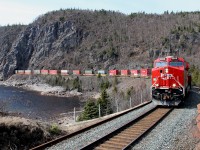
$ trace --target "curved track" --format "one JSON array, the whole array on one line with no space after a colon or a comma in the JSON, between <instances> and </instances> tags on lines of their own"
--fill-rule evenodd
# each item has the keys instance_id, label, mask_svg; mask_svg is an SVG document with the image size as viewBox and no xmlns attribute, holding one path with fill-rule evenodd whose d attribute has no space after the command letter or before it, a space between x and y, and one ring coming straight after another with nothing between
<instances>
[{"instance_id":1,"label":"curved track","mask_svg":"<svg viewBox=\"0 0 200 150\"><path fill-rule=\"evenodd\" d=\"M115 150L120 149L118 150L126 149L130 148L133 143L134 143L142 136L153 127L169 113L172 109L173 108L162 108L156 107L158 108L155 108L149 112L143 115L137 119L127 124L119 129L118 129L112 133L96 141L95 142L84 147L83 149L88 149L107 150Z\"/></svg>"},{"instance_id":2,"label":"curved track","mask_svg":"<svg viewBox=\"0 0 200 150\"><path fill-rule=\"evenodd\" d=\"M97 123L97 124L92 125L85 128L77 131L68 135L64 135L64 136L48 142L37 146L31 149L32 150L39 150L44 149L51 146L61 142L67 139L82 133L83 132L90 130L90 129L105 123L117 118L130 112L140 108L150 103L152 101L147 101L149 102L146 102L140 105L128 110L121 113L115 116L111 117L107 119Z\"/></svg>"}]
</instances>

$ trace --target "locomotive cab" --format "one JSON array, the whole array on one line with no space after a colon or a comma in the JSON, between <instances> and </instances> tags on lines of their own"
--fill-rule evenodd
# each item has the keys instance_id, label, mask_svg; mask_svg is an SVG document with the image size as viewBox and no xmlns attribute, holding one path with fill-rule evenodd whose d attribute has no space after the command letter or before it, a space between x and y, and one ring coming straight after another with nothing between
<instances>
[{"instance_id":1,"label":"locomotive cab","mask_svg":"<svg viewBox=\"0 0 200 150\"><path fill-rule=\"evenodd\" d=\"M187 62L182 58L179 58L171 56L168 56L164 58L160 58L154 61L154 67L152 70L152 84L151 89L152 99L155 104L158 105L176 106L183 101L185 96L187 93L189 88L187 87L189 86L188 81L188 72L189 66Z\"/></svg>"}]
</instances>

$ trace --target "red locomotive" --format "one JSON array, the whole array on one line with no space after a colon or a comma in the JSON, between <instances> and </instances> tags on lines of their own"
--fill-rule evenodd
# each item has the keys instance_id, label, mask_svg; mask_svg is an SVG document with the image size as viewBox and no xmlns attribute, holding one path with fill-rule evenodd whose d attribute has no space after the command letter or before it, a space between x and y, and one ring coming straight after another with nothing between
<instances>
[{"instance_id":1,"label":"red locomotive","mask_svg":"<svg viewBox=\"0 0 200 150\"><path fill-rule=\"evenodd\" d=\"M183 101L191 86L191 77L188 73L189 68L189 64L183 58L179 57L168 56L164 58L159 58L154 61L154 68L152 68L152 84L151 88L152 92L152 98L153 102L157 105L176 106L180 104Z\"/></svg>"}]
</instances>

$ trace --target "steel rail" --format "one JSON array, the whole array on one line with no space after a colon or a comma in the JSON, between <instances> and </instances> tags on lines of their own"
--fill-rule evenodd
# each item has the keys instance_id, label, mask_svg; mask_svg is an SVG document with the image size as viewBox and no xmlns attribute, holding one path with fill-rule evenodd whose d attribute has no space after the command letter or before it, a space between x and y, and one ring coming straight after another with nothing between
<instances>
[{"instance_id":1,"label":"steel rail","mask_svg":"<svg viewBox=\"0 0 200 150\"><path fill-rule=\"evenodd\" d=\"M151 101L147 101L147 102L141 104L125 111L116 115L103 120L95 124L89 126L85 128L79 130L67 135L65 135L56 139L50 141L37 146L30 149L31 150L42 150L46 148L50 147L67 139L77 135L81 133L91 129L92 128L96 127L100 125L110 121L116 118L126 114L132 111L140 108L150 103L151 103Z\"/></svg>"},{"instance_id":2,"label":"steel rail","mask_svg":"<svg viewBox=\"0 0 200 150\"><path fill-rule=\"evenodd\" d=\"M133 145L135 143L143 136L162 120L169 112L173 110L173 108L165 108L157 107L155 108L154 108L148 112L140 116L136 119L130 122L124 126L105 136L92 143L89 144L82 148L80 148L84 150L88 149L107 150L117 150L117 149L121 150L130 149Z\"/></svg>"}]
</instances>

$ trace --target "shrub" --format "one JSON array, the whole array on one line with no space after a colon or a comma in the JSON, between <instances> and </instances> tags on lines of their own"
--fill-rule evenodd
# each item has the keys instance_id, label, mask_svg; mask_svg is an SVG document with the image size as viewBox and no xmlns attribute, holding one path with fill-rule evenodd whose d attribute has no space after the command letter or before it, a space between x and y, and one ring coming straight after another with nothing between
<instances>
[{"instance_id":1,"label":"shrub","mask_svg":"<svg viewBox=\"0 0 200 150\"><path fill-rule=\"evenodd\" d=\"M55 135L62 133L61 132L61 131L58 127L57 125L52 125L49 129L49 133Z\"/></svg>"},{"instance_id":2,"label":"shrub","mask_svg":"<svg viewBox=\"0 0 200 150\"><path fill-rule=\"evenodd\" d=\"M65 19L64 17L60 17L59 19L62 23L63 21L64 23Z\"/></svg>"},{"instance_id":3,"label":"shrub","mask_svg":"<svg viewBox=\"0 0 200 150\"><path fill-rule=\"evenodd\" d=\"M77 77L74 79L64 79L66 78L60 75L56 76L49 76L45 77L46 83L52 86L62 86L66 88L66 90L72 90L77 89L79 92L82 91L81 84L82 86L82 84L78 77Z\"/></svg>"},{"instance_id":4,"label":"shrub","mask_svg":"<svg viewBox=\"0 0 200 150\"><path fill-rule=\"evenodd\" d=\"M192 79L192 85L200 86L200 71L197 67L193 65L190 69L189 72L191 73Z\"/></svg>"},{"instance_id":5,"label":"shrub","mask_svg":"<svg viewBox=\"0 0 200 150\"><path fill-rule=\"evenodd\" d=\"M57 86L63 86L65 83L65 78L60 75L56 76L49 76L45 77L46 83L50 84L48 85Z\"/></svg>"},{"instance_id":6,"label":"shrub","mask_svg":"<svg viewBox=\"0 0 200 150\"><path fill-rule=\"evenodd\" d=\"M101 78L101 74L99 72L97 77L98 79Z\"/></svg>"}]
</instances>

